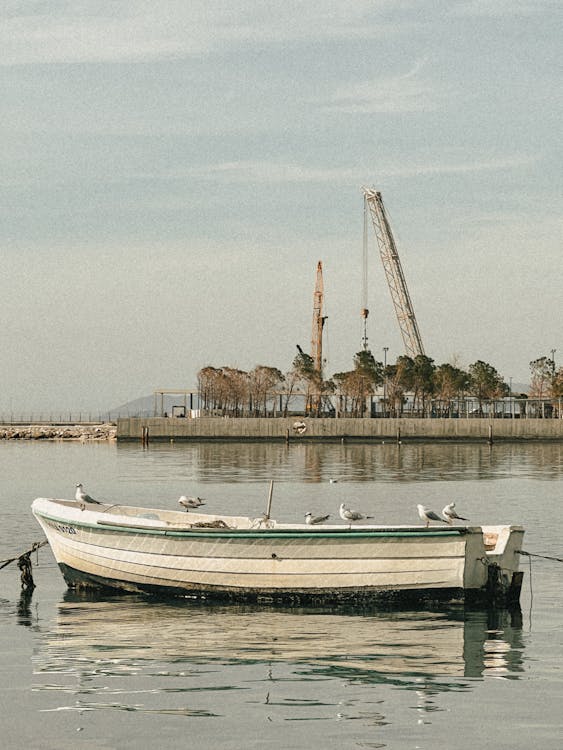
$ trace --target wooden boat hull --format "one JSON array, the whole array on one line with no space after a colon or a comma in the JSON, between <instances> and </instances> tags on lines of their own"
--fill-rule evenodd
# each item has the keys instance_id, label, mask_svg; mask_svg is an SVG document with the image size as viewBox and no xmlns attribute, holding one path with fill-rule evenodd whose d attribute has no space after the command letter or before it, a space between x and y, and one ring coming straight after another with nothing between
<instances>
[{"instance_id":1,"label":"wooden boat hull","mask_svg":"<svg viewBox=\"0 0 563 750\"><path fill-rule=\"evenodd\" d=\"M289 603L317 602L322 603L377 600L385 602L412 600L460 601L501 600L507 594L518 566L523 530L519 527L483 527L359 526L328 526L312 527L301 524L257 524L250 519L198 514L186 514L148 509L105 506L86 507L69 501L55 501L43 498L35 500L32 510L45 532L69 587L98 586L134 592L203 598ZM494 549L486 549L487 533L497 539Z\"/></svg>"}]
</instances>

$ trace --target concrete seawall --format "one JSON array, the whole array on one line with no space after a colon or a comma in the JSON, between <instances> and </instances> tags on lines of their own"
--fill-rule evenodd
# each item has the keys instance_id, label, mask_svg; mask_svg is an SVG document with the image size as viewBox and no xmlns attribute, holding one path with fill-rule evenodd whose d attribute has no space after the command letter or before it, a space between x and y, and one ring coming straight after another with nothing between
<instances>
[{"instance_id":1,"label":"concrete seawall","mask_svg":"<svg viewBox=\"0 0 563 750\"><path fill-rule=\"evenodd\" d=\"M161 418L134 418L117 419L117 440L141 440L148 429L148 440L239 441L249 441L332 442L346 440L360 442L391 440L426 441L431 442L445 440L483 442L491 438L495 441L547 440L552 441L563 441L563 419L355 419L239 418L204 417L193 419ZM300 431L295 426L301 422L306 427Z\"/></svg>"}]
</instances>

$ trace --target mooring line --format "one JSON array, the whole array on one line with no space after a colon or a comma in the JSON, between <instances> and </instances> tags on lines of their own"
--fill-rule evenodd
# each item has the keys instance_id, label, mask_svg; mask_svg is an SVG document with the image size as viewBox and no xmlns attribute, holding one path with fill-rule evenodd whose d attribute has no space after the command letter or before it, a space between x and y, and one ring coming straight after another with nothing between
<instances>
[{"instance_id":1,"label":"mooring line","mask_svg":"<svg viewBox=\"0 0 563 750\"><path fill-rule=\"evenodd\" d=\"M16 556L6 560L0 561L0 569L5 567L14 561L19 560L25 556L30 554L39 549L48 543L47 539L45 539L40 542L35 542L30 549Z\"/></svg>"},{"instance_id":2,"label":"mooring line","mask_svg":"<svg viewBox=\"0 0 563 750\"><path fill-rule=\"evenodd\" d=\"M516 550L516 553L522 555L530 557L536 557L548 560L555 561L563 563L563 558L562 558L534 553L532 553L522 550Z\"/></svg>"}]
</instances>

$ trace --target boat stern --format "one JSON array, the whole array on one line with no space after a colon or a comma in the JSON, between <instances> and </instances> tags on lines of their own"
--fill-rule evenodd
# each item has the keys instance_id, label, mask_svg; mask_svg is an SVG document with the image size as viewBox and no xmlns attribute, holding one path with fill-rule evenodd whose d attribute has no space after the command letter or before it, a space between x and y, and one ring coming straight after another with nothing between
<instances>
[{"instance_id":1,"label":"boat stern","mask_svg":"<svg viewBox=\"0 0 563 750\"><path fill-rule=\"evenodd\" d=\"M519 570L520 556L524 534L523 526L499 525L468 528L467 533L464 581L464 587L471 597L483 598L490 604L518 604L523 575Z\"/></svg>"}]
</instances>

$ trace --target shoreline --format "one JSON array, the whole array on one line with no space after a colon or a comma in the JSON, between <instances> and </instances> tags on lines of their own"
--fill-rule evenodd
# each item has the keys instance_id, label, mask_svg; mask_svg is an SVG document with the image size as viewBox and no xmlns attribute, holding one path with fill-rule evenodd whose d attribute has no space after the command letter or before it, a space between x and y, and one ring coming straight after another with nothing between
<instances>
[{"instance_id":1,"label":"shoreline","mask_svg":"<svg viewBox=\"0 0 563 750\"><path fill-rule=\"evenodd\" d=\"M522 443L563 442L563 420L532 419L528 420L476 419L467 420L439 419L304 419L297 422L293 419L277 418L231 419L203 417L198 419L138 418L119 419L116 423L29 423L0 425L0 440L42 440L72 442L160 442L188 441L197 442L239 442L332 443L336 442L375 443L395 443L408 442L445 443L518 442Z\"/></svg>"},{"instance_id":2,"label":"shoreline","mask_svg":"<svg viewBox=\"0 0 563 750\"><path fill-rule=\"evenodd\" d=\"M90 441L115 441L117 437L117 426L112 423L101 423L97 424L74 424L70 425L60 424L36 424L6 425L0 426L0 441L5 440L50 440L83 442Z\"/></svg>"},{"instance_id":3,"label":"shoreline","mask_svg":"<svg viewBox=\"0 0 563 750\"><path fill-rule=\"evenodd\" d=\"M546 441L563 442L563 419L439 418L304 418L286 417L245 418L201 417L197 418L131 417L117 419L117 441L139 441L144 444L161 441L228 442L267 442L306 443L355 442L359 443L446 442L539 442Z\"/></svg>"}]
</instances>

